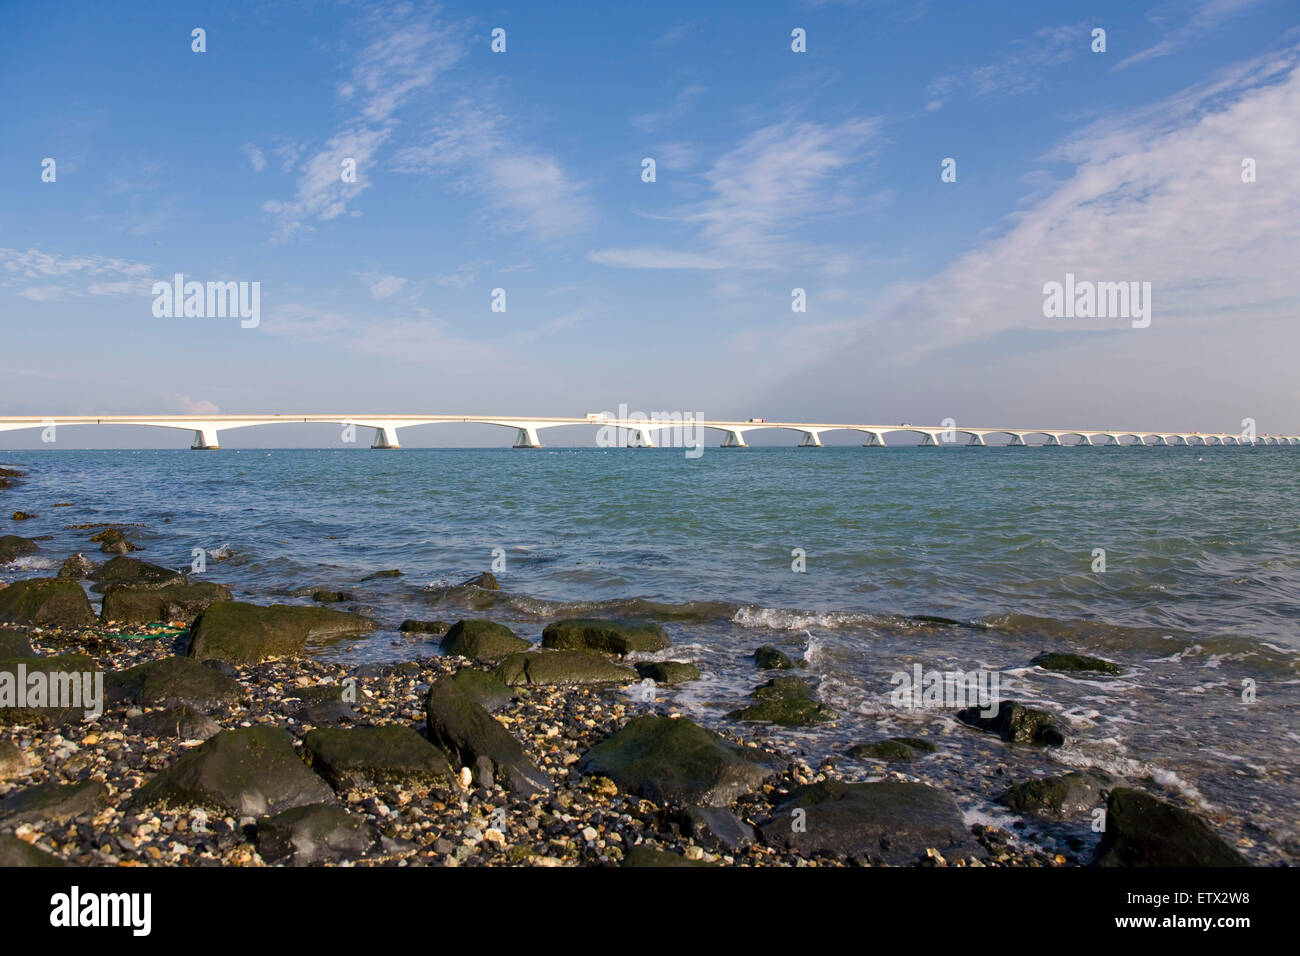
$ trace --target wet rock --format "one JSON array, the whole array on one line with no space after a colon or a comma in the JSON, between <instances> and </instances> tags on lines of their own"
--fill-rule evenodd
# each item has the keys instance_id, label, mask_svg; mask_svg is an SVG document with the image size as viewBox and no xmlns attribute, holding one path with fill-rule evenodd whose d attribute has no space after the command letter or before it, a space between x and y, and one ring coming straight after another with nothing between
<instances>
[{"instance_id":1,"label":"wet rock","mask_svg":"<svg viewBox=\"0 0 1300 956\"><path fill-rule=\"evenodd\" d=\"M655 802L717 806L727 806L739 796L757 788L776 772L767 755L753 748L740 747L686 719L646 715L633 718L623 728L585 753L576 766L581 774L608 776L622 792L635 794Z\"/></svg>"},{"instance_id":2,"label":"wet rock","mask_svg":"<svg viewBox=\"0 0 1300 956\"><path fill-rule=\"evenodd\" d=\"M510 628L487 619L460 620L450 628L440 643L440 648L444 653L467 657L477 661L495 661L517 652L529 649L532 645L527 641L517 637Z\"/></svg>"},{"instance_id":3,"label":"wet rock","mask_svg":"<svg viewBox=\"0 0 1300 956\"><path fill-rule=\"evenodd\" d=\"M308 768L295 752L290 736L283 729L262 725L222 731L156 775L138 794L138 802L145 806L156 805L174 808L200 807L220 809L236 817L268 815L299 806L333 801L333 792L323 779Z\"/></svg>"},{"instance_id":4,"label":"wet rock","mask_svg":"<svg viewBox=\"0 0 1300 956\"><path fill-rule=\"evenodd\" d=\"M657 623L645 621L583 619L570 619L551 623L543 630L542 647L560 650L590 650L621 656L631 653L648 653L667 649L671 643L664 629Z\"/></svg>"},{"instance_id":5,"label":"wet rock","mask_svg":"<svg viewBox=\"0 0 1300 956\"><path fill-rule=\"evenodd\" d=\"M185 581L161 586L118 584L110 585L105 592L100 620L131 624L178 621L191 623L210 606L217 601L230 601L233 595L227 586L211 582L195 583Z\"/></svg>"},{"instance_id":6,"label":"wet rock","mask_svg":"<svg viewBox=\"0 0 1300 956\"><path fill-rule=\"evenodd\" d=\"M764 645L754 651L752 657L757 667L761 669L792 669L796 666L794 661L789 655L772 645Z\"/></svg>"},{"instance_id":7,"label":"wet rock","mask_svg":"<svg viewBox=\"0 0 1300 956\"><path fill-rule=\"evenodd\" d=\"M483 572L478 575L463 582L458 586L463 588L468 587L475 587L486 590L499 590L500 588L498 581L490 572Z\"/></svg>"},{"instance_id":8,"label":"wet rock","mask_svg":"<svg viewBox=\"0 0 1300 956\"><path fill-rule=\"evenodd\" d=\"M67 862L21 840L10 834L0 834L0 868L19 867L58 867L69 866Z\"/></svg>"},{"instance_id":9,"label":"wet rock","mask_svg":"<svg viewBox=\"0 0 1300 956\"><path fill-rule=\"evenodd\" d=\"M917 738L890 738L890 739L854 746L847 751L848 756L855 759L873 758L894 761L908 761L937 751L937 747L927 741Z\"/></svg>"},{"instance_id":10,"label":"wet rock","mask_svg":"<svg viewBox=\"0 0 1300 956\"><path fill-rule=\"evenodd\" d=\"M699 845L716 852L735 852L755 842L755 831L725 807L688 807L682 814L683 831Z\"/></svg>"},{"instance_id":11,"label":"wet rock","mask_svg":"<svg viewBox=\"0 0 1300 956\"><path fill-rule=\"evenodd\" d=\"M777 807L773 818L759 827L764 844L792 850L806 857L823 854L894 865L917 862L931 847L946 856L962 857L983 853L966 829L959 807L949 794L924 784L892 781L852 784L829 780L800 788L784 803Z\"/></svg>"},{"instance_id":12,"label":"wet rock","mask_svg":"<svg viewBox=\"0 0 1300 956\"><path fill-rule=\"evenodd\" d=\"M48 689L59 684L69 675L75 675L79 678L75 685L69 684L69 692L86 692L84 675L98 672L98 665L89 657L81 653L38 657L12 657L0 659L0 674L6 675L0 680L0 725L7 724L43 729L52 729L82 722L91 708L91 701L83 696L82 707L47 707L52 699ZM36 697L40 687L31 683L32 675L38 672L45 674L43 697ZM26 706L18 706L17 689L25 681L27 686Z\"/></svg>"},{"instance_id":13,"label":"wet rock","mask_svg":"<svg viewBox=\"0 0 1300 956\"><path fill-rule=\"evenodd\" d=\"M445 634L451 626L447 621L426 621L411 619L405 619L399 627L400 632L438 635Z\"/></svg>"},{"instance_id":14,"label":"wet rock","mask_svg":"<svg viewBox=\"0 0 1300 956\"><path fill-rule=\"evenodd\" d=\"M72 629L86 627L95 620L86 593L77 582L59 578L31 578L13 582L9 587L0 590L0 620L43 627Z\"/></svg>"},{"instance_id":15,"label":"wet rock","mask_svg":"<svg viewBox=\"0 0 1300 956\"><path fill-rule=\"evenodd\" d=\"M703 676L700 669L691 663L675 661L637 663L635 666L636 672L642 679L649 679L660 685L671 685L698 680Z\"/></svg>"},{"instance_id":16,"label":"wet rock","mask_svg":"<svg viewBox=\"0 0 1300 956\"><path fill-rule=\"evenodd\" d=\"M355 597L349 592L337 590L328 590L323 589L313 591L311 595L312 600L318 603L342 603L354 601Z\"/></svg>"},{"instance_id":17,"label":"wet rock","mask_svg":"<svg viewBox=\"0 0 1300 956\"><path fill-rule=\"evenodd\" d=\"M0 628L0 659L12 657L30 657L35 656L26 633L15 629Z\"/></svg>"},{"instance_id":18,"label":"wet rock","mask_svg":"<svg viewBox=\"0 0 1300 956\"><path fill-rule=\"evenodd\" d=\"M1098 771L1078 771L1056 776L1033 779L1016 784L1005 791L997 798L998 802L1020 813L1028 813L1059 820L1085 817L1102 804L1104 789L1113 785L1114 781L1109 775Z\"/></svg>"},{"instance_id":19,"label":"wet rock","mask_svg":"<svg viewBox=\"0 0 1300 956\"><path fill-rule=\"evenodd\" d=\"M37 517L37 515L19 510L21 511L15 511L11 516L11 520L16 521L23 521L32 519Z\"/></svg>"},{"instance_id":20,"label":"wet rock","mask_svg":"<svg viewBox=\"0 0 1300 956\"><path fill-rule=\"evenodd\" d=\"M129 702L144 706L168 706L176 704L187 704L201 709L240 700L246 694L238 682L192 659L173 656L143 663L125 670L107 674L105 681L106 694L112 702Z\"/></svg>"},{"instance_id":21,"label":"wet rock","mask_svg":"<svg viewBox=\"0 0 1300 956\"><path fill-rule=\"evenodd\" d=\"M375 842L374 832L365 819L352 814L336 804L313 804L293 808L263 819L257 825L258 852L266 863L300 866L357 859L370 850Z\"/></svg>"},{"instance_id":22,"label":"wet rock","mask_svg":"<svg viewBox=\"0 0 1300 956\"><path fill-rule=\"evenodd\" d=\"M963 722L983 730L998 733L1003 740L1010 742L1029 742L1047 745L1059 745L1064 743L1064 735L1056 724L1056 718L1047 712L1030 708L1013 701L1002 701L996 714L991 717L985 716L983 709L976 707L965 708L957 713L957 718Z\"/></svg>"},{"instance_id":23,"label":"wet rock","mask_svg":"<svg viewBox=\"0 0 1300 956\"><path fill-rule=\"evenodd\" d=\"M489 787L495 782L512 791L526 795L550 791L553 785L549 777L527 756L519 742L487 711L459 689L452 679L444 677L432 682L426 702L426 714L429 739L448 752L456 764L470 768L478 786Z\"/></svg>"},{"instance_id":24,"label":"wet rock","mask_svg":"<svg viewBox=\"0 0 1300 956\"><path fill-rule=\"evenodd\" d=\"M1044 652L1033 658L1030 663L1043 669L1067 672L1096 672L1114 675L1123 674L1123 669L1119 664L1098 658L1062 652Z\"/></svg>"},{"instance_id":25,"label":"wet rock","mask_svg":"<svg viewBox=\"0 0 1300 956\"><path fill-rule=\"evenodd\" d=\"M100 543L100 550L105 553L124 555L139 549L137 545L129 541L121 530L116 528L108 528L90 537L90 541Z\"/></svg>"},{"instance_id":26,"label":"wet rock","mask_svg":"<svg viewBox=\"0 0 1300 956\"><path fill-rule=\"evenodd\" d=\"M701 860L691 860L674 852L638 845L628 849L620 865L622 867L708 867L717 865Z\"/></svg>"},{"instance_id":27,"label":"wet rock","mask_svg":"<svg viewBox=\"0 0 1300 956\"><path fill-rule=\"evenodd\" d=\"M566 651L552 650L512 654L506 658L494 672L507 686L588 685L633 683L639 678L636 671L631 668L617 665L601 654L593 651Z\"/></svg>"},{"instance_id":28,"label":"wet rock","mask_svg":"<svg viewBox=\"0 0 1300 956\"><path fill-rule=\"evenodd\" d=\"M366 576L361 579L362 583L380 579L395 578L402 576L402 572L398 569L387 569L375 572Z\"/></svg>"},{"instance_id":29,"label":"wet rock","mask_svg":"<svg viewBox=\"0 0 1300 956\"><path fill-rule=\"evenodd\" d=\"M9 563L19 557L34 553L39 549L34 540L16 535L2 535L0 539L0 564Z\"/></svg>"},{"instance_id":30,"label":"wet rock","mask_svg":"<svg viewBox=\"0 0 1300 956\"><path fill-rule=\"evenodd\" d=\"M88 780L74 784L45 783L12 793L0 800L0 824L9 826L46 821L61 821L85 815L92 815L108 804L109 794L105 783L95 780Z\"/></svg>"},{"instance_id":31,"label":"wet rock","mask_svg":"<svg viewBox=\"0 0 1300 956\"><path fill-rule=\"evenodd\" d=\"M22 749L12 742L0 737L0 782L14 779L25 776L34 768L35 763Z\"/></svg>"},{"instance_id":32,"label":"wet rock","mask_svg":"<svg viewBox=\"0 0 1300 956\"><path fill-rule=\"evenodd\" d=\"M128 728L131 733L146 737L186 740L206 740L216 735L221 728L215 720L187 705L182 705L148 712L128 720Z\"/></svg>"},{"instance_id":33,"label":"wet rock","mask_svg":"<svg viewBox=\"0 0 1300 956\"><path fill-rule=\"evenodd\" d=\"M304 750L310 766L338 791L357 788L426 790L431 787L452 788L455 784L455 775L444 753L410 728L402 725L388 725L338 729L319 729L309 732L304 739Z\"/></svg>"},{"instance_id":34,"label":"wet rock","mask_svg":"<svg viewBox=\"0 0 1300 956\"><path fill-rule=\"evenodd\" d=\"M96 563L80 552L69 557L60 567L57 577L76 580L80 580L87 577L94 572L97 567Z\"/></svg>"},{"instance_id":35,"label":"wet rock","mask_svg":"<svg viewBox=\"0 0 1300 956\"><path fill-rule=\"evenodd\" d=\"M186 579L184 575L176 571L134 558L119 556L107 561L87 575L95 584L92 590L103 592L109 585L121 583L140 585L148 584L161 585L182 582Z\"/></svg>"},{"instance_id":36,"label":"wet rock","mask_svg":"<svg viewBox=\"0 0 1300 956\"><path fill-rule=\"evenodd\" d=\"M1110 792L1102 839L1090 865L1104 867L1234 867L1251 866L1250 862L1224 840L1203 820L1195 814L1160 800L1144 792L1126 788L1118 788Z\"/></svg>"},{"instance_id":37,"label":"wet rock","mask_svg":"<svg viewBox=\"0 0 1300 956\"><path fill-rule=\"evenodd\" d=\"M324 608L278 605L265 607L236 601L222 601L213 604L195 621L188 655L199 660L217 659L238 663L257 663L272 657L297 656L305 650L310 642L321 642L364 634L373 629L375 623L358 615Z\"/></svg>"},{"instance_id":38,"label":"wet rock","mask_svg":"<svg viewBox=\"0 0 1300 956\"><path fill-rule=\"evenodd\" d=\"M795 677L775 677L756 689L750 696L757 702L731 712L730 717L744 721L769 722L784 726L805 726L835 719L836 712L815 700L812 688L807 682Z\"/></svg>"},{"instance_id":39,"label":"wet rock","mask_svg":"<svg viewBox=\"0 0 1300 956\"><path fill-rule=\"evenodd\" d=\"M488 711L498 711L508 706L515 696L515 692L502 681L496 673L467 668L458 671L450 678L459 690Z\"/></svg>"}]
</instances>

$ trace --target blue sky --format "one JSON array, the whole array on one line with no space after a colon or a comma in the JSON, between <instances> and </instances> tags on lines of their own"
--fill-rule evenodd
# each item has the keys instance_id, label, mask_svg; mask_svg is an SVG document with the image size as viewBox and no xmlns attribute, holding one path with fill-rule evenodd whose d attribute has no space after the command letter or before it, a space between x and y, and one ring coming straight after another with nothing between
<instances>
[{"instance_id":1,"label":"blue sky","mask_svg":"<svg viewBox=\"0 0 1300 956\"><path fill-rule=\"evenodd\" d=\"M5 414L226 412L575 414L618 407L772 419L1236 430L1248 415L1265 431L1296 431L1300 114L1300 13L1292 0L1194 0L1178 3L865 3L603 4L161 3L7 7L0 47L6 133L0 146L0 395ZM1153 322L1044 318L1042 285L1070 273L1100 281L1151 281ZM190 279L260 282L261 324L248 330L231 318L155 318L151 285L180 271ZM406 444L508 443L505 430L427 428L402 437ZM188 436L81 430L60 445L188 444ZM229 434L228 445L313 443L313 435L261 429ZM39 432L0 433L4 447L39 446ZM957 160L957 182L940 182L943 158ZM341 182L341 160L356 159L357 183ZM807 312L791 312L793 288L806 289ZM807 52L791 51L792 29L806 30ZM656 182L642 182L642 158L656 159ZM1242 159L1256 160L1256 182L1241 182ZM193 28L206 30L206 53L191 51ZM506 30L506 52L489 49L495 27ZM1090 50L1095 27L1106 29L1106 52ZM41 181L44 158L56 160L57 181ZM506 312L490 310L495 288L506 290Z\"/></svg>"}]
</instances>

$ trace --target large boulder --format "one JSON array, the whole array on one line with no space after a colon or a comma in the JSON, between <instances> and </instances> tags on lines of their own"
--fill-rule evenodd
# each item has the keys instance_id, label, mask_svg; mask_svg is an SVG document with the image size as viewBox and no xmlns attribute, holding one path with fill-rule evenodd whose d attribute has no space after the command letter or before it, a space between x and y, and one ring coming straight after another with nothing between
<instances>
[{"instance_id":1,"label":"large boulder","mask_svg":"<svg viewBox=\"0 0 1300 956\"><path fill-rule=\"evenodd\" d=\"M237 681L203 664L189 658L173 656L143 663L124 670L108 674L105 683L107 697L114 702L129 702L144 706L166 706L185 704L202 709L240 700L244 695L244 689Z\"/></svg>"},{"instance_id":2,"label":"large boulder","mask_svg":"<svg viewBox=\"0 0 1300 956\"><path fill-rule=\"evenodd\" d=\"M234 663L257 663L270 658L293 656L303 653L309 644L364 634L373 629L375 623L359 615L325 608L279 605L265 607L242 602L221 601L211 605L194 623L188 655L199 660L222 660Z\"/></svg>"},{"instance_id":3,"label":"large boulder","mask_svg":"<svg viewBox=\"0 0 1300 956\"><path fill-rule=\"evenodd\" d=\"M10 534L0 536L0 564L10 563L19 557L34 553L39 549L36 542L32 539Z\"/></svg>"},{"instance_id":4,"label":"large boulder","mask_svg":"<svg viewBox=\"0 0 1300 956\"><path fill-rule=\"evenodd\" d=\"M622 790L662 804L727 806L740 796L755 789L777 772L768 755L755 749L738 746L684 718L645 715L633 718L620 730L585 753L577 765L580 773L607 776Z\"/></svg>"},{"instance_id":5,"label":"large boulder","mask_svg":"<svg viewBox=\"0 0 1300 956\"><path fill-rule=\"evenodd\" d=\"M96 780L88 780L73 784L45 783L12 793L0 800L0 825L10 826L45 821L62 821L76 817L92 815L107 804L109 796L106 784Z\"/></svg>"},{"instance_id":6,"label":"large boulder","mask_svg":"<svg viewBox=\"0 0 1300 956\"><path fill-rule=\"evenodd\" d=\"M982 707L968 707L958 712L956 717L963 722L986 731L997 733L1004 741L1050 745L1061 745L1064 741L1064 735L1058 727L1054 716L1044 711L1027 707L1019 703L1011 701L1001 701L996 715L986 716Z\"/></svg>"},{"instance_id":7,"label":"large boulder","mask_svg":"<svg viewBox=\"0 0 1300 956\"><path fill-rule=\"evenodd\" d=\"M34 656L27 633L16 629L0 628L0 659L12 657L27 657Z\"/></svg>"},{"instance_id":8,"label":"large boulder","mask_svg":"<svg viewBox=\"0 0 1300 956\"><path fill-rule=\"evenodd\" d=\"M196 740L208 740L222 730L219 724L209 716L187 705L180 705L142 713L128 720L128 729L132 734L163 739Z\"/></svg>"},{"instance_id":9,"label":"large boulder","mask_svg":"<svg viewBox=\"0 0 1300 956\"><path fill-rule=\"evenodd\" d=\"M788 800L776 808L775 816L759 828L765 844L794 851L805 857L821 854L891 865L913 863L925 857L928 849L935 849L944 855L969 856L981 852L965 825L959 806L948 793L924 784L893 781L851 783L829 780L797 789Z\"/></svg>"},{"instance_id":10,"label":"large boulder","mask_svg":"<svg viewBox=\"0 0 1300 956\"><path fill-rule=\"evenodd\" d=\"M836 715L833 710L817 701L809 684L798 677L784 676L773 678L751 693L755 703L731 712L730 717L744 721L769 722L784 726L804 726L834 720Z\"/></svg>"},{"instance_id":11,"label":"large boulder","mask_svg":"<svg viewBox=\"0 0 1300 956\"><path fill-rule=\"evenodd\" d=\"M1110 792L1103 835L1091 865L1105 867L1239 867L1251 865L1249 861L1225 841L1197 815L1134 789L1116 788Z\"/></svg>"},{"instance_id":12,"label":"large boulder","mask_svg":"<svg viewBox=\"0 0 1300 956\"><path fill-rule=\"evenodd\" d=\"M56 578L31 578L16 581L0 591L0 620L51 628L81 628L94 623L94 615L84 589L75 581Z\"/></svg>"},{"instance_id":13,"label":"large boulder","mask_svg":"<svg viewBox=\"0 0 1300 956\"><path fill-rule=\"evenodd\" d=\"M591 651L558 651L552 650L512 654L506 658L494 672L507 686L534 686L628 684L638 680L637 672L630 668L616 665L600 653Z\"/></svg>"},{"instance_id":14,"label":"large boulder","mask_svg":"<svg viewBox=\"0 0 1300 956\"><path fill-rule=\"evenodd\" d=\"M508 627L489 620L472 619L458 621L448 630L440 643L440 647L444 654L457 655L480 661L495 661L517 652L528 650L531 646L530 642L520 638Z\"/></svg>"},{"instance_id":15,"label":"large boulder","mask_svg":"<svg viewBox=\"0 0 1300 956\"><path fill-rule=\"evenodd\" d=\"M296 753L290 736L284 729L263 725L222 731L156 775L137 795L142 806L156 805L175 808L198 807L219 809L237 817L273 814L294 807L333 801L333 792L325 781L309 769Z\"/></svg>"},{"instance_id":16,"label":"large boulder","mask_svg":"<svg viewBox=\"0 0 1300 956\"><path fill-rule=\"evenodd\" d=\"M338 791L358 788L426 790L431 787L452 788L455 784L455 777L446 755L409 727L400 724L342 729L330 728L313 730L304 737L304 750L310 766Z\"/></svg>"},{"instance_id":17,"label":"large boulder","mask_svg":"<svg viewBox=\"0 0 1300 956\"><path fill-rule=\"evenodd\" d=\"M105 591L100 620L131 624L140 624L178 620L190 623L216 601L230 601L233 595L227 586L211 582L193 583L184 581L160 586L141 586L126 584L113 584Z\"/></svg>"},{"instance_id":18,"label":"large boulder","mask_svg":"<svg viewBox=\"0 0 1300 956\"><path fill-rule=\"evenodd\" d=\"M506 685L496 673L468 668L463 668L452 675L451 679L458 689L488 711L496 711L507 707L519 692Z\"/></svg>"},{"instance_id":19,"label":"large boulder","mask_svg":"<svg viewBox=\"0 0 1300 956\"><path fill-rule=\"evenodd\" d=\"M0 834L0 868L21 867L64 867L70 864L10 834Z\"/></svg>"},{"instance_id":20,"label":"large boulder","mask_svg":"<svg viewBox=\"0 0 1300 956\"><path fill-rule=\"evenodd\" d=\"M772 645L765 645L756 649L751 656L759 669L793 669L796 665L794 660L787 653Z\"/></svg>"},{"instance_id":21,"label":"large boulder","mask_svg":"<svg viewBox=\"0 0 1300 956\"><path fill-rule=\"evenodd\" d=\"M80 552L64 560L56 577L78 580L88 577L98 566L93 561Z\"/></svg>"},{"instance_id":22,"label":"large boulder","mask_svg":"<svg viewBox=\"0 0 1300 956\"><path fill-rule=\"evenodd\" d=\"M375 834L366 820L335 804L313 804L291 808L261 820L257 824L257 842L259 854L266 863L305 866L320 863L353 860L365 854L375 844Z\"/></svg>"},{"instance_id":23,"label":"large boulder","mask_svg":"<svg viewBox=\"0 0 1300 956\"><path fill-rule=\"evenodd\" d=\"M897 737L871 743L856 745L848 749L847 755L854 759L879 759L889 761L908 761L938 751L934 744L919 738Z\"/></svg>"},{"instance_id":24,"label":"large boulder","mask_svg":"<svg viewBox=\"0 0 1300 956\"><path fill-rule=\"evenodd\" d=\"M95 709L90 698L95 694L94 675L99 667L92 658L82 653L50 656L19 656L0 659L0 725L12 725L51 729L81 722ZM51 706L68 702L77 691L83 696L77 706ZM45 675L44 682L33 683L32 676L39 672ZM91 677L92 683L87 686L86 675ZM25 694L18 693L25 686Z\"/></svg>"},{"instance_id":25,"label":"large boulder","mask_svg":"<svg viewBox=\"0 0 1300 956\"><path fill-rule=\"evenodd\" d=\"M180 572L135 558L117 556L85 574L94 584L92 590L103 592L111 585L120 583L163 585L185 581L186 577Z\"/></svg>"},{"instance_id":26,"label":"large boulder","mask_svg":"<svg viewBox=\"0 0 1300 956\"><path fill-rule=\"evenodd\" d=\"M443 676L431 685L426 704L428 738L447 751L459 765L471 768L478 786L489 787L495 782L509 790L528 795L552 790L553 785L549 778L526 754L518 741L490 714L460 689L452 679Z\"/></svg>"},{"instance_id":27,"label":"large boulder","mask_svg":"<svg viewBox=\"0 0 1300 956\"><path fill-rule=\"evenodd\" d=\"M1104 789L1114 785L1114 779L1101 771L1075 771L1061 775L1032 779L1011 786L998 797L998 802L1019 813L1027 813L1058 820L1085 817L1102 804Z\"/></svg>"},{"instance_id":28,"label":"large boulder","mask_svg":"<svg viewBox=\"0 0 1300 956\"><path fill-rule=\"evenodd\" d=\"M657 623L645 621L584 619L570 619L551 623L543 630L542 647L563 650L590 650L621 656L636 652L641 653L654 652L667 649L671 643L664 629Z\"/></svg>"},{"instance_id":29,"label":"large boulder","mask_svg":"<svg viewBox=\"0 0 1300 956\"><path fill-rule=\"evenodd\" d=\"M677 661L653 661L635 664L635 668L639 676L643 679L649 679L660 685L672 685L699 680L702 676L700 669L692 663Z\"/></svg>"}]
</instances>

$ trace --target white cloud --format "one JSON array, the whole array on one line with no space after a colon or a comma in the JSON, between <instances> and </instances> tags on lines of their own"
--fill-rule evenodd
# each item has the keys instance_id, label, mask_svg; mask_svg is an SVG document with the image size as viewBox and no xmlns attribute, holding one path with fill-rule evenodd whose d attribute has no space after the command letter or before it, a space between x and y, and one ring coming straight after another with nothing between
<instances>
[{"instance_id":1,"label":"white cloud","mask_svg":"<svg viewBox=\"0 0 1300 956\"><path fill-rule=\"evenodd\" d=\"M1087 23L1041 28L1027 38L1014 41L997 61L968 70L938 77L927 86L926 111L933 112L939 110L950 96L960 93L970 96L1014 95L1032 92L1045 86L1049 69L1066 63L1076 55L1089 51L1090 33Z\"/></svg>"},{"instance_id":2,"label":"white cloud","mask_svg":"<svg viewBox=\"0 0 1300 956\"><path fill-rule=\"evenodd\" d=\"M209 400L193 399L189 395L174 396L174 401L183 413L200 415L207 414L220 414L220 407Z\"/></svg>"},{"instance_id":3,"label":"white cloud","mask_svg":"<svg viewBox=\"0 0 1300 956\"><path fill-rule=\"evenodd\" d=\"M690 269L713 270L727 267L725 262L692 252L652 247L610 249L595 251L588 254L588 260L594 263L621 268L642 269Z\"/></svg>"},{"instance_id":4,"label":"white cloud","mask_svg":"<svg viewBox=\"0 0 1300 956\"><path fill-rule=\"evenodd\" d=\"M1259 5L1260 0L1202 0L1188 12L1186 2L1158 9L1150 18L1159 22L1166 19L1165 11L1170 11L1176 16L1187 16L1179 25L1170 30L1156 43L1125 58L1114 69L1121 70L1137 63L1171 54L1190 41L1210 35L1223 22L1253 6Z\"/></svg>"},{"instance_id":5,"label":"white cloud","mask_svg":"<svg viewBox=\"0 0 1300 956\"><path fill-rule=\"evenodd\" d=\"M19 296L37 302L51 301L67 296L145 295L149 292L154 266L96 255L67 256L30 249L22 251L0 247L0 287L17 287Z\"/></svg>"},{"instance_id":6,"label":"white cloud","mask_svg":"<svg viewBox=\"0 0 1300 956\"><path fill-rule=\"evenodd\" d=\"M249 143L245 143L242 148L244 153L252 166L255 172L260 172L264 170L267 164L265 157L260 149L253 144Z\"/></svg>"},{"instance_id":7,"label":"white cloud","mask_svg":"<svg viewBox=\"0 0 1300 956\"><path fill-rule=\"evenodd\" d=\"M401 291L407 283L407 279L401 277L368 273L356 273L357 277L366 285L371 296L376 299L382 299L389 298Z\"/></svg>"}]
</instances>

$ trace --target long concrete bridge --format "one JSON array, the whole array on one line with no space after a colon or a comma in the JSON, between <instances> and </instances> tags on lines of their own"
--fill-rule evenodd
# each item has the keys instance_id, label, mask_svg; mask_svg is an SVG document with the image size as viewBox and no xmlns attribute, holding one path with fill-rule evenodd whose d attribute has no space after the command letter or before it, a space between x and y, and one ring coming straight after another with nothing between
<instances>
[{"instance_id":1,"label":"long concrete bridge","mask_svg":"<svg viewBox=\"0 0 1300 956\"><path fill-rule=\"evenodd\" d=\"M185 430L194 434L193 449L220 449L219 431L274 424L324 423L375 429L372 448L399 449L398 428L441 423L489 424L516 430L515 448L541 448L540 431L551 427L585 425L608 429L619 436L619 444L654 448L656 435L666 429L708 429L724 433L723 447L747 447L746 434L764 430L786 430L802 434L802 447L821 447L824 432L853 431L865 435L865 446L885 447L888 434L909 433L921 436L921 445L964 444L983 447L988 436L1006 436L1010 446L1028 446L1032 437L1042 439L1033 443L1047 446L1088 445L1299 445L1300 435L1246 434L1219 432L957 426L946 422L937 426L789 422L705 420L678 413L619 417L602 413L576 417L413 415L224 415L0 416L0 431L91 425L130 425Z\"/></svg>"}]
</instances>

